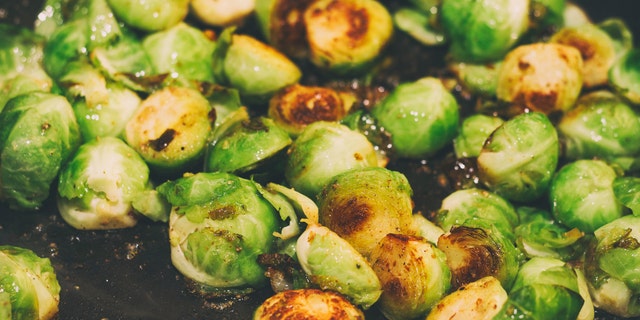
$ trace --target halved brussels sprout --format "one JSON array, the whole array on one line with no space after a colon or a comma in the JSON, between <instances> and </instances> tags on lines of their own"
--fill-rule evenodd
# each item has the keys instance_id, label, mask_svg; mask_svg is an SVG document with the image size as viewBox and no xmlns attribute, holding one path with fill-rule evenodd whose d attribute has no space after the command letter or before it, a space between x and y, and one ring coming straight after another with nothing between
<instances>
[{"instance_id":1,"label":"halved brussels sprout","mask_svg":"<svg viewBox=\"0 0 640 320\"><path fill-rule=\"evenodd\" d=\"M496 317L508 299L508 294L502 286L499 280L491 276L487 276L472 282L446 296L435 305L426 318L426 320L459 320L476 319L480 320L484 319L488 320Z\"/></svg>"},{"instance_id":2,"label":"halved brussels sprout","mask_svg":"<svg viewBox=\"0 0 640 320\"><path fill-rule=\"evenodd\" d=\"M310 53L310 61L318 67L337 74L348 75L358 74L367 71L380 56L386 46L390 42L394 29L391 15L384 5L375 0L315 0L304 11L303 19Z\"/></svg>"},{"instance_id":3,"label":"halved brussels sprout","mask_svg":"<svg viewBox=\"0 0 640 320\"><path fill-rule=\"evenodd\" d=\"M412 225L412 214L413 204L411 199L412 190L407 179L402 173L379 167L369 167L349 170L330 179L318 195L319 219L320 224L324 225L350 243L359 252L367 258L379 241L389 233L397 233L404 234L408 233Z\"/></svg>"},{"instance_id":4,"label":"halved brussels sprout","mask_svg":"<svg viewBox=\"0 0 640 320\"><path fill-rule=\"evenodd\" d=\"M284 169L285 178L290 185L301 193L314 198L330 180L337 175L351 169L377 166L377 157L373 146L362 133L354 131L343 125L335 122L318 121L307 126L291 145L288 151L288 159Z\"/></svg>"},{"instance_id":5,"label":"halved brussels sprout","mask_svg":"<svg viewBox=\"0 0 640 320\"><path fill-rule=\"evenodd\" d=\"M224 30L218 39L213 58L214 76L217 83L238 89L242 97L249 103L259 104L267 102L273 94L286 87L297 83L302 75L301 70L286 56L272 47L258 40L252 36L244 34L234 34L235 28L231 27Z\"/></svg>"},{"instance_id":6,"label":"halved brussels sprout","mask_svg":"<svg viewBox=\"0 0 640 320\"><path fill-rule=\"evenodd\" d=\"M146 52L153 67L154 74L168 74L171 79L179 84L186 85L193 85L188 82L195 80L199 81L214 82L213 69L213 60L212 55L215 48L215 41L209 38L203 31L185 23L181 22L174 26L148 35L142 40L142 46Z\"/></svg>"},{"instance_id":7,"label":"halved brussels sprout","mask_svg":"<svg viewBox=\"0 0 640 320\"><path fill-rule=\"evenodd\" d=\"M285 319L306 319L310 318L317 319L356 320L365 320L364 313L342 295L336 292L330 290L308 289L298 289L280 292L266 299L255 311L253 316L253 320Z\"/></svg>"},{"instance_id":8,"label":"halved brussels sprout","mask_svg":"<svg viewBox=\"0 0 640 320\"><path fill-rule=\"evenodd\" d=\"M32 250L10 245L0 245L0 316L7 315L1 319L36 319L45 320L52 319L57 315L61 288L56 276L56 272L49 259L40 257Z\"/></svg>"},{"instance_id":9,"label":"halved brussels sprout","mask_svg":"<svg viewBox=\"0 0 640 320\"><path fill-rule=\"evenodd\" d=\"M205 171L215 171L232 172L238 174L242 174L255 169L265 162L273 158L290 145L292 141L290 137L286 131L280 127L276 125L272 119L265 117L256 117L235 124L220 137L216 139L215 143L207 146L207 150L205 158ZM270 169L274 172L279 170Z\"/></svg>"},{"instance_id":10,"label":"halved brussels sprout","mask_svg":"<svg viewBox=\"0 0 640 320\"><path fill-rule=\"evenodd\" d=\"M381 127L391 135L392 147L395 156L402 158L420 158L434 154L448 144L456 136L460 118L459 106L455 98L442 83L440 79L432 77L426 77L415 81L401 84L394 89L390 94L371 110L372 115Z\"/></svg>"},{"instance_id":11,"label":"halved brussels sprout","mask_svg":"<svg viewBox=\"0 0 640 320\"><path fill-rule=\"evenodd\" d=\"M189 11L189 0L107 0L117 18L130 26L148 32L157 31L167 29L181 22L187 15Z\"/></svg>"},{"instance_id":12,"label":"halved brussels sprout","mask_svg":"<svg viewBox=\"0 0 640 320\"><path fill-rule=\"evenodd\" d=\"M635 48L630 50L619 58L612 66L609 71L609 83L616 93L617 93L635 105L640 105L640 89L638 89L638 83L640 83L640 48Z\"/></svg>"},{"instance_id":13,"label":"halved brussels sprout","mask_svg":"<svg viewBox=\"0 0 640 320\"><path fill-rule=\"evenodd\" d=\"M525 202L535 200L546 194L557 166L559 158L560 146L556 129L545 114L537 112L521 114L507 121L493 132L484 144L477 160L479 181L499 195L509 200Z\"/></svg>"},{"instance_id":14,"label":"halved brussels sprout","mask_svg":"<svg viewBox=\"0 0 640 320\"><path fill-rule=\"evenodd\" d=\"M70 103L62 96L51 93L34 91L12 98L0 113L0 200L8 202L9 206L18 209L34 210L40 208L45 200L50 196L50 188L62 167L80 144L81 138L77 122Z\"/></svg>"},{"instance_id":15,"label":"halved brussels sprout","mask_svg":"<svg viewBox=\"0 0 640 320\"><path fill-rule=\"evenodd\" d=\"M443 199L441 206L435 217L435 221L445 232L456 226L464 225L469 226L476 226L475 222L479 221L482 223L489 222L499 230L504 235L513 240L515 239L513 230L519 223L519 218L513 205L500 196L491 192L485 190L473 188L455 191Z\"/></svg>"},{"instance_id":16,"label":"halved brussels sprout","mask_svg":"<svg viewBox=\"0 0 640 320\"><path fill-rule=\"evenodd\" d=\"M628 215L614 220L595 230L593 240L586 252L584 271L595 306L614 315L627 318L640 317L640 274L638 266L640 262L640 217Z\"/></svg>"},{"instance_id":17,"label":"halved brussels sprout","mask_svg":"<svg viewBox=\"0 0 640 320\"><path fill-rule=\"evenodd\" d=\"M420 317L424 317L433 306L448 293L451 285L451 273L446 262L446 257L443 252L423 238L390 233L383 238L372 252L370 260L373 268L381 282L383 291L377 305L383 314L389 319L414 319Z\"/></svg>"},{"instance_id":18,"label":"halved brussels sprout","mask_svg":"<svg viewBox=\"0 0 640 320\"><path fill-rule=\"evenodd\" d=\"M379 298L382 292L381 284L376 274L365 258L345 240L328 228L317 224L309 224L306 229L297 240L296 251L298 259L303 269L309 276L314 283L324 290L332 290L347 296L351 302L365 309L370 308Z\"/></svg>"},{"instance_id":19,"label":"halved brussels sprout","mask_svg":"<svg viewBox=\"0 0 640 320\"><path fill-rule=\"evenodd\" d=\"M529 0L443 0L441 6L441 22L451 46L449 51L455 60L469 62L490 62L499 60L517 43L520 38L527 30L529 23Z\"/></svg>"},{"instance_id":20,"label":"halved brussels sprout","mask_svg":"<svg viewBox=\"0 0 640 320\"><path fill-rule=\"evenodd\" d=\"M224 172L202 173L188 174L175 180L171 180L159 185L156 189L172 206L169 222L169 240L171 247L171 262L184 276L202 286L204 290L213 294L223 295L249 291L267 284L263 268L256 259L260 254L269 253L274 248L275 240L274 232L280 231L281 221L277 210L263 196L254 182Z\"/></svg>"},{"instance_id":21,"label":"halved brussels sprout","mask_svg":"<svg viewBox=\"0 0 640 320\"><path fill-rule=\"evenodd\" d=\"M260 30L267 40L270 45L289 56L297 58L307 57L308 53L308 43L306 37L306 28L304 22L304 12L309 5L316 0L262 0L256 2L255 14L258 21Z\"/></svg>"},{"instance_id":22,"label":"halved brussels sprout","mask_svg":"<svg viewBox=\"0 0 640 320\"><path fill-rule=\"evenodd\" d=\"M298 136L308 124L318 121L338 121L342 119L351 107L336 90L327 87L313 86L307 86L295 84L282 90L274 95L269 101L268 114L277 124L288 132L293 136Z\"/></svg>"},{"instance_id":23,"label":"halved brussels sprout","mask_svg":"<svg viewBox=\"0 0 640 320\"><path fill-rule=\"evenodd\" d=\"M241 25L253 12L256 5L256 0L190 0L190 12L196 16L203 23L214 26L220 26Z\"/></svg>"},{"instance_id":24,"label":"halved brussels sprout","mask_svg":"<svg viewBox=\"0 0 640 320\"><path fill-rule=\"evenodd\" d=\"M640 152L640 125L640 115L625 102L609 91L601 90L591 92L580 97L576 103L576 107L564 114L557 125L558 133L563 144L564 156L569 160L598 158L618 164L627 170Z\"/></svg>"},{"instance_id":25,"label":"halved brussels sprout","mask_svg":"<svg viewBox=\"0 0 640 320\"><path fill-rule=\"evenodd\" d=\"M141 214L134 209L133 204L148 191L152 189L149 174L149 169L144 161L136 152L122 140L112 137L99 137L83 144L66 165L62 168L58 182L58 189L57 205L62 218L73 227L82 230L115 229L135 226ZM167 205L167 211L158 215L165 216L159 220L167 221L169 212ZM158 204L161 209L163 204ZM145 200L153 200L151 197Z\"/></svg>"},{"instance_id":26,"label":"halved brussels sprout","mask_svg":"<svg viewBox=\"0 0 640 320\"><path fill-rule=\"evenodd\" d=\"M58 82L68 100L72 103L84 142L98 137L110 136L115 137L122 137L127 123L142 101L137 93L126 87L105 78L100 71L93 67L86 61L79 60L68 63L65 73L60 77Z\"/></svg>"},{"instance_id":27,"label":"halved brussels sprout","mask_svg":"<svg viewBox=\"0 0 640 320\"><path fill-rule=\"evenodd\" d=\"M504 120L498 117L481 114L473 114L462 121L458 135L454 138L453 143L454 151L457 158L477 157L480 155L483 145L492 132L504 123Z\"/></svg>"},{"instance_id":28,"label":"halved brussels sprout","mask_svg":"<svg viewBox=\"0 0 640 320\"><path fill-rule=\"evenodd\" d=\"M574 270L562 260L551 258L534 257L523 264L519 271L513 286L509 292L509 298L503 310L502 319L512 319L524 314L533 319L561 319L572 320L577 319L582 307L585 303L580 291L576 274Z\"/></svg>"},{"instance_id":29,"label":"halved brussels sprout","mask_svg":"<svg viewBox=\"0 0 640 320\"><path fill-rule=\"evenodd\" d=\"M155 92L142 101L139 107L127 123L125 130L126 142L136 150L150 166L152 170L162 174L174 174L178 172L182 172L199 160L204 153L207 139L215 121L215 116L207 99L199 92L194 89L170 86Z\"/></svg>"},{"instance_id":30,"label":"halved brussels sprout","mask_svg":"<svg viewBox=\"0 0 640 320\"><path fill-rule=\"evenodd\" d=\"M504 235L490 222L484 222L478 219L473 226L462 225L453 227L438 239L437 247L444 252L447 257L447 262L452 274L452 288L457 289L469 283L486 276L492 276L498 279L506 290L510 289L518 270L521 259L521 254L510 239Z\"/></svg>"},{"instance_id":31,"label":"halved brussels sprout","mask_svg":"<svg viewBox=\"0 0 640 320\"><path fill-rule=\"evenodd\" d=\"M583 59L583 86L586 88L591 88L608 84L608 76L609 70L619 56L625 52L620 52L615 40L604 30L599 25L591 24L583 24L583 25L571 27L565 27L561 29L551 37L550 42L568 45L574 47L580 51Z\"/></svg>"},{"instance_id":32,"label":"halved brussels sprout","mask_svg":"<svg viewBox=\"0 0 640 320\"><path fill-rule=\"evenodd\" d=\"M623 208L621 204L616 198L613 191L613 181L618 175L614 169L602 160L578 160L564 165L555 175L551 184L549 195L552 213L557 221L571 228L578 228L582 231L589 233L618 218L623 215Z\"/></svg>"},{"instance_id":33,"label":"halved brussels sprout","mask_svg":"<svg viewBox=\"0 0 640 320\"><path fill-rule=\"evenodd\" d=\"M572 108L583 87L583 60L579 50L571 46L555 43L532 43L518 46L509 52L504 59L500 68L496 93L498 99L521 108L548 114L555 112L563 112Z\"/></svg>"}]
</instances>

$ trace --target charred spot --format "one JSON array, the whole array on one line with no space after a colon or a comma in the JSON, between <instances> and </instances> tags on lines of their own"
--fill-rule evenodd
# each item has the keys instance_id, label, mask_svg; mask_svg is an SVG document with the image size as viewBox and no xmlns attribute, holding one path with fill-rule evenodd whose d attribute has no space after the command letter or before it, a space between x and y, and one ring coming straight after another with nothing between
<instances>
[{"instance_id":1,"label":"charred spot","mask_svg":"<svg viewBox=\"0 0 640 320\"><path fill-rule=\"evenodd\" d=\"M314 90L309 92L303 92L297 93L295 101L290 107L289 113L291 122L298 124L309 124L318 121L334 121L339 119L342 115L342 102L335 95L329 94L321 90ZM279 109L283 114L286 110L281 110L279 105Z\"/></svg>"},{"instance_id":2,"label":"charred spot","mask_svg":"<svg viewBox=\"0 0 640 320\"><path fill-rule=\"evenodd\" d=\"M217 115L216 110L215 108L211 108L211 109L207 114L208 119L210 123L215 123L216 119L217 119Z\"/></svg>"},{"instance_id":3,"label":"charred spot","mask_svg":"<svg viewBox=\"0 0 640 320\"><path fill-rule=\"evenodd\" d=\"M257 118L250 119L252 120L242 122L243 127L248 130L256 132L261 131L269 131L269 129L264 123L261 118L257 117Z\"/></svg>"},{"instance_id":4,"label":"charred spot","mask_svg":"<svg viewBox=\"0 0 640 320\"><path fill-rule=\"evenodd\" d=\"M349 29L347 32L347 36L354 41L358 41L362 39L366 34L369 28L369 16L366 10L361 8L356 10L351 10L347 12L348 16L348 20L350 23Z\"/></svg>"},{"instance_id":5,"label":"charred spot","mask_svg":"<svg viewBox=\"0 0 640 320\"><path fill-rule=\"evenodd\" d=\"M352 198L347 200L344 204L336 204L336 206L332 208L331 218L329 222L330 226L327 226L340 235L349 235L355 233L363 227L373 214L372 209L368 204L360 202L357 198Z\"/></svg>"},{"instance_id":6,"label":"charred spot","mask_svg":"<svg viewBox=\"0 0 640 320\"><path fill-rule=\"evenodd\" d=\"M158 138L154 140L149 140L149 146L154 150L158 152L159 152L163 150L168 147L168 146L174 139L177 134L176 130L172 129L166 129Z\"/></svg>"},{"instance_id":7,"label":"charred spot","mask_svg":"<svg viewBox=\"0 0 640 320\"><path fill-rule=\"evenodd\" d=\"M399 300L403 300L406 299L407 295L407 289L403 284L402 280L395 277L391 279L385 283L384 282L383 288L384 292L388 295L394 297Z\"/></svg>"},{"instance_id":8,"label":"charred spot","mask_svg":"<svg viewBox=\"0 0 640 320\"><path fill-rule=\"evenodd\" d=\"M558 97L558 92L553 90L547 93L539 92L531 92L527 100L527 106L534 110L538 110L548 114L554 110Z\"/></svg>"},{"instance_id":9,"label":"charred spot","mask_svg":"<svg viewBox=\"0 0 640 320\"><path fill-rule=\"evenodd\" d=\"M47 131L47 130L51 128L51 124L47 122L44 122L41 126L41 130L43 133Z\"/></svg>"},{"instance_id":10,"label":"charred spot","mask_svg":"<svg viewBox=\"0 0 640 320\"><path fill-rule=\"evenodd\" d=\"M631 229L627 229L623 237L622 237L612 245L616 248L620 248L624 249L633 250L640 248L640 244L637 239L636 240L633 236L629 236L632 230Z\"/></svg>"},{"instance_id":11,"label":"charred spot","mask_svg":"<svg viewBox=\"0 0 640 320\"><path fill-rule=\"evenodd\" d=\"M277 48L281 49L285 52L293 55L302 53L306 47L306 29L303 18L304 12L313 0L285 0L278 1L274 9L272 23L270 32L273 42Z\"/></svg>"},{"instance_id":12,"label":"charred spot","mask_svg":"<svg viewBox=\"0 0 640 320\"><path fill-rule=\"evenodd\" d=\"M568 40L565 44L577 48L580 53L584 61L588 60L594 57L596 53L596 50L591 43L582 39L578 38L573 38ZM564 60L566 61L568 60L565 55L564 57L563 55Z\"/></svg>"},{"instance_id":13,"label":"charred spot","mask_svg":"<svg viewBox=\"0 0 640 320\"><path fill-rule=\"evenodd\" d=\"M529 69L531 67L530 63L529 63L525 61L520 60L518 63L518 68L523 71Z\"/></svg>"},{"instance_id":14,"label":"charred spot","mask_svg":"<svg viewBox=\"0 0 640 320\"><path fill-rule=\"evenodd\" d=\"M213 210L209 211L208 215L210 219L217 220L221 220L229 218L234 216L238 213L237 212L235 208L231 206L226 206L218 208L217 208Z\"/></svg>"}]
</instances>

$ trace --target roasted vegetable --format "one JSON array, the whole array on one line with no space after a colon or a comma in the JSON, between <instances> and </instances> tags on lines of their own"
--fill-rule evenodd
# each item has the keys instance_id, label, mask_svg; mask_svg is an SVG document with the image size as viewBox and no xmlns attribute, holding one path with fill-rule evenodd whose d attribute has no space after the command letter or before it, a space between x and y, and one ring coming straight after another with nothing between
<instances>
[{"instance_id":1,"label":"roasted vegetable","mask_svg":"<svg viewBox=\"0 0 640 320\"><path fill-rule=\"evenodd\" d=\"M318 196L319 222L336 233L348 242L365 257L369 256L380 240L390 233L408 233L412 224L412 190L406 177L401 173L384 168L376 167L353 169L337 175L328 181Z\"/></svg>"},{"instance_id":2,"label":"roasted vegetable","mask_svg":"<svg viewBox=\"0 0 640 320\"><path fill-rule=\"evenodd\" d=\"M5 319L37 319L44 320L53 319L58 312L58 307L60 300L60 293L61 289L54 269L49 259L40 257L29 249L3 244L0 248L0 315Z\"/></svg>"},{"instance_id":3,"label":"roasted vegetable","mask_svg":"<svg viewBox=\"0 0 640 320\"><path fill-rule=\"evenodd\" d=\"M70 103L62 96L51 93L34 91L12 98L0 113L0 200L6 202L15 209L32 210L40 209L43 203L50 195L50 188L54 182L60 170L80 144L81 140L79 128Z\"/></svg>"}]
</instances>

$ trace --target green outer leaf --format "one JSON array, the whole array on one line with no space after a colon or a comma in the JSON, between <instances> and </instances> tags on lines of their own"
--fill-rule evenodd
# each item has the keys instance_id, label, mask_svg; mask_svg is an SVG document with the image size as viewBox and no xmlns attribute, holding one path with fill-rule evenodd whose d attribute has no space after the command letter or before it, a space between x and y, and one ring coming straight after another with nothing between
<instances>
[{"instance_id":1,"label":"green outer leaf","mask_svg":"<svg viewBox=\"0 0 640 320\"><path fill-rule=\"evenodd\" d=\"M632 213L636 216L640 216L640 177L616 177L613 182L613 191L616 198L626 207L631 209Z\"/></svg>"}]
</instances>

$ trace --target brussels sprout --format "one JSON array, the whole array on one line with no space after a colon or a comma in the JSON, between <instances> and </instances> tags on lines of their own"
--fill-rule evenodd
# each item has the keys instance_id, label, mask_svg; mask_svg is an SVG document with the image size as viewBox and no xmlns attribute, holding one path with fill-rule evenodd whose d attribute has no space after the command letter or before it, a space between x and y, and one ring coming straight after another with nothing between
<instances>
[{"instance_id":1,"label":"brussels sprout","mask_svg":"<svg viewBox=\"0 0 640 320\"><path fill-rule=\"evenodd\" d=\"M310 224L297 240L296 249L298 259L303 269L310 277L312 281L322 289L336 291L348 297L351 302L365 309L370 308L379 298L382 292L381 284L376 274L367 261L360 253L345 240L328 228L317 224Z\"/></svg>"},{"instance_id":2,"label":"brussels sprout","mask_svg":"<svg viewBox=\"0 0 640 320\"><path fill-rule=\"evenodd\" d=\"M289 146L292 141L290 137L286 131L275 124L272 119L264 117L256 117L249 120L239 122L218 138L216 142L207 146L207 152L205 158L205 171L215 171L232 172L237 174L241 174L255 169L265 162L274 158Z\"/></svg>"},{"instance_id":3,"label":"brussels sprout","mask_svg":"<svg viewBox=\"0 0 640 320\"><path fill-rule=\"evenodd\" d=\"M445 44L447 39L442 29L438 24L439 12L437 3L432 5L431 9L403 7L393 13L393 19L394 23L398 29L406 33L413 38L424 45L433 46Z\"/></svg>"},{"instance_id":4,"label":"brussels sprout","mask_svg":"<svg viewBox=\"0 0 640 320\"><path fill-rule=\"evenodd\" d=\"M454 226L438 239L437 247L444 252L447 257L447 262L452 274L452 288L456 289L486 276L492 276L497 278L506 290L510 288L517 273L521 258L520 253L510 239L505 236L494 226L489 221L475 220L473 226Z\"/></svg>"},{"instance_id":5,"label":"brussels sprout","mask_svg":"<svg viewBox=\"0 0 640 320\"><path fill-rule=\"evenodd\" d=\"M8 311L8 318L3 319L52 319L57 315L61 289L54 270L49 259L40 257L29 249L3 244L0 248L0 315Z\"/></svg>"},{"instance_id":6,"label":"brussels sprout","mask_svg":"<svg viewBox=\"0 0 640 320\"><path fill-rule=\"evenodd\" d=\"M382 52L391 39L394 29L392 17L384 5L374 0L318 0L312 2L305 10L303 18L310 54L310 61L315 65L320 68L339 75L353 75L368 71L380 56Z\"/></svg>"},{"instance_id":7,"label":"brussels sprout","mask_svg":"<svg viewBox=\"0 0 640 320\"><path fill-rule=\"evenodd\" d=\"M578 160L564 165L555 175L551 184L549 195L553 216L561 223L571 228L578 228L582 231L590 233L602 226L622 216L623 208L621 204L614 196L612 183L617 176L616 171L606 163L600 160Z\"/></svg>"},{"instance_id":8,"label":"brussels sprout","mask_svg":"<svg viewBox=\"0 0 640 320\"><path fill-rule=\"evenodd\" d=\"M576 273L563 261L552 258L535 257L524 263L520 269L513 286L509 293L509 298L503 309L504 314L497 319L511 319L526 315L528 319L576 319L584 303L583 298L580 294Z\"/></svg>"},{"instance_id":9,"label":"brussels sprout","mask_svg":"<svg viewBox=\"0 0 640 320\"><path fill-rule=\"evenodd\" d=\"M481 182L494 192L509 200L525 202L535 200L546 194L553 175L557 167L560 150L558 136L555 128L547 116L538 112L521 114L507 121L493 132L484 144L477 160L479 177Z\"/></svg>"},{"instance_id":10,"label":"brussels sprout","mask_svg":"<svg viewBox=\"0 0 640 320\"><path fill-rule=\"evenodd\" d=\"M223 26L238 25L242 24L247 17L254 12L256 4L256 0L190 0L190 12L196 16L203 23L213 26Z\"/></svg>"},{"instance_id":11,"label":"brussels sprout","mask_svg":"<svg viewBox=\"0 0 640 320\"><path fill-rule=\"evenodd\" d=\"M377 304L382 313L389 319L413 319L426 316L427 312L442 298L448 293L451 285L451 274L446 261L446 257L443 252L422 238L390 233L383 238L372 252L370 261L373 268L381 282L383 291Z\"/></svg>"},{"instance_id":12,"label":"brussels sprout","mask_svg":"<svg viewBox=\"0 0 640 320\"><path fill-rule=\"evenodd\" d=\"M640 316L640 304L638 303L640 295L640 276L638 266L640 262L640 217L628 215L616 219L602 226L594 232L595 236L586 252L584 271L595 306L617 316L630 318Z\"/></svg>"},{"instance_id":13,"label":"brussels sprout","mask_svg":"<svg viewBox=\"0 0 640 320\"><path fill-rule=\"evenodd\" d=\"M502 63L498 75L498 81L496 93L498 99L525 109L542 112L546 114L566 111L572 108L581 91L583 84L582 74L583 66L583 61L579 50L573 47L556 43L533 43L535 44L520 45L508 53Z\"/></svg>"},{"instance_id":14,"label":"brussels sprout","mask_svg":"<svg viewBox=\"0 0 640 320\"><path fill-rule=\"evenodd\" d=\"M131 30L123 28L122 33L117 42L107 46L100 46L93 49L89 54L92 64L104 73L106 77L116 82L118 82L132 89L139 91L152 91L146 88L146 84L143 77L153 74L153 66L146 51L144 50L141 40Z\"/></svg>"},{"instance_id":15,"label":"brussels sprout","mask_svg":"<svg viewBox=\"0 0 640 320\"><path fill-rule=\"evenodd\" d=\"M277 124L288 132L293 136L299 135L306 126L311 123L317 121L340 121L351 107L337 91L326 87L310 86L295 84L282 90L274 95L269 101L268 114Z\"/></svg>"},{"instance_id":16,"label":"brussels sprout","mask_svg":"<svg viewBox=\"0 0 640 320\"><path fill-rule=\"evenodd\" d=\"M45 39L29 29L22 27L0 23L0 36L3 40L0 46L0 112L8 100L18 95L33 91L50 91L53 86L53 81L46 73L41 64L43 57L43 51Z\"/></svg>"},{"instance_id":17,"label":"brussels sprout","mask_svg":"<svg viewBox=\"0 0 640 320\"><path fill-rule=\"evenodd\" d=\"M74 228L84 230L128 228L136 225L140 214L133 209L132 203L146 191L152 188L149 179L149 170L143 159L130 147L122 140L112 137L101 137L84 143L66 165L61 169L58 185L57 205L62 218ZM164 216L168 217L168 210Z\"/></svg>"},{"instance_id":18,"label":"brussels sprout","mask_svg":"<svg viewBox=\"0 0 640 320\"><path fill-rule=\"evenodd\" d=\"M389 233L408 233L412 225L412 190L407 179L402 173L379 167L369 167L349 170L334 177L329 181L318 195L319 219L320 224L324 225L350 243L359 252L367 258L381 239Z\"/></svg>"},{"instance_id":19,"label":"brussels sprout","mask_svg":"<svg viewBox=\"0 0 640 320\"><path fill-rule=\"evenodd\" d=\"M516 245L528 258L539 257L545 257L559 259L565 261L569 261L579 256L582 252L584 233L576 228L570 229L554 221L550 212L542 209L531 207L521 207L517 209L520 219L520 223L515 227L514 231L516 238Z\"/></svg>"},{"instance_id":20,"label":"brussels sprout","mask_svg":"<svg viewBox=\"0 0 640 320\"><path fill-rule=\"evenodd\" d=\"M214 82L212 61L212 55L215 48L215 42L211 39L201 30L182 22L170 28L147 35L142 42L142 46L148 55L155 74L167 74L180 84L189 85L189 80L194 80L210 82Z\"/></svg>"},{"instance_id":21,"label":"brussels sprout","mask_svg":"<svg viewBox=\"0 0 640 320\"><path fill-rule=\"evenodd\" d=\"M436 223L445 231L449 231L452 227L461 225L472 226L478 226L476 222L484 223L489 222L505 236L513 241L515 239L513 231L514 227L519 224L519 218L513 206L506 200L500 196L485 190L473 188L455 191L443 199L441 206L435 217Z\"/></svg>"},{"instance_id":22,"label":"brussels sprout","mask_svg":"<svg viewBox=\"0 0 640 320\"><path fill-rule=\"evenodd\" d=\"M373 146L362 133L354 131L343 125L333 122L318 121L308 125L291 145L288 151L288 158L284 170L285 179L293 188L310 197L315 197L330 180L337 175L351 169L377 166L376 154Z\"/></svg>"},{"instance_id":23,"label":"brussels sprout","mask_svg":"<svg viewBox=\"0 0 640 320\"><path fill-rule=\"evenodd\" d=\"M640 144L636 143L640 140L640 116L626 103L609 91L600 90L591 92L580 97L577 102L575 108L563 115L557 126L558 134L564 146L564 156L570 160L598 158L619 164L624 168L629 168L629 164L640 152Z\"/></svg>"},{"instance_id":24,"label":"brussels sprout","mask_svg":"<svg viewBox=\"0 0 640 320\"><path fill-rule=\"evenodd\" d=\"M448 144L456 136L460 118L459 111L459 105L453 95L445 88L440 79L429 77L402 84L397 87L385 98L371 110L372 115L383 129L390 133L395 156L403 158L420 158L434 154Z\"/></svg>"},{"instance_id":25,"label":"brussels sprout","mask_svg":"<svg viewBox=\"0 0 640 320\"><path fill-rule=\"evenodd\" d=\"M302 75L300 69L286 56L272 47L249 35L234 34L235 28L231 27L224 30L218 39L213 58L214 70L214 76L217 83L230 86L239 90L241 96L251 103L263 103L268 101L273 94L286 87L298 82Z\"/></svg>"},{"instance_id":26,"label":"brussels sprout","mask_svg":"<svg viewBox=\"0 0 640 320\"><path fill-rule=\"evenodd\" d=\"M640 177L619 177L614 180L612 185L614 194L618 200L626 207L630 209L633 215L640 216Z\"/></svg>"},{"instance_id":27,"label":"brussels sprout","mask_svg":"<svg viewBox=\"0 0 640 320\"><path fill-rule=\"evenodd\" d=\"M440 19L450 44L450 52L454 60L469 62L490 62L499 60L517 43L519 39L527 30L529 22L529 0L442 0Z\"/></svg>"},{"instance_id":28,"label":"brussels sprout","mask_svg":"<svg viewBox=\"0 0 640 320\"><path fill-rule=\"evenodd\" d=\"M187 15L189 11L189 0L136 0L132 1L128 0L107 0L116 17L128 25L141 30L149 32L167 29L181 22Z\"/></svg>"},{"instance_id":29,"label":"brussels sprout","mask_svg":"<svg viewBox=\"0 0 640 320\"><path fill-rule=\"evenodd\" d=\"M172 205L169 223L169 237L172 263L184 276L203 286L205 290L222 295L261 287L267 284L263 269L256 259L260 254L269 253L273 248L275 239L274 232L279 231L281 222L277 211L262 195L254 182L226 173L205 173L201 172L165 182L155 189Z\"/></svg>"},{"instance_id":30,"label":"brussels sprout","mask_svg":"<svg viewBox=\"0 0 640 320\"><path fill-rule=\"evenodd\" d=\"M289 56L299 58L307 57L308 53L308 44L306 36L306 29L303 18L305 9L315 0L262 0L256 2L255 14L258 21L260 30L267 40L270 45Z\"/></svg>"},{"instance_id":31,"label":"brussels sprout","mask_svg":"<svg viewBox=\"0 0 640 320\"><path fill-rule=\"evenodd\" d=\"M579 26L562 28L550 38L550 42L568 45L574 47L580 51L583 59L583 66L582 70L583 85L586 89L607 84L608 80L608 70L613 64L619 54L612 38L603 30L599 26L592 24L584 24Z\"/></svg>"},{"instance_id":32,"label":"brussels sprout","mask_svg":"<svg viewBox=\"0 0 640 320\"><path fill-rule=\"evenodd\" d=\"M39 209L43 203L50 195L50 188L60 169L80 144L80 134L77 122L70 104L64 97L56 94L43 92L32 92L12 98L0 113L0 200L8 202L12 208L30 210Z\"/></svg>"},{"instance_id":33,"label":"brussels sprout","mask_svg":"<svg viewBox=\"0 0 640 320\"><path fill-rule=\"evenodd\" d=\"M142 101L137 93L121 85L108 80L96 69L86 62L80 61L73 61L68 64L65 74L60 77L59 83L66 96L71 103L79 125L80 131L84 141L89 141L97 137L109 136L116 137L122 137L127 123Z\"/></svg>"},{"instance_id":34,"label":"brussels sprout","mask_svg":"<svg viewBox=\"0 0 640 320\"><path fill-rule=\"evenodd\" d=\"M630 50L615 61L609 71L609 83L616 93L617 93L635 105L640 105L640 91L638 88L638 84L640 81L640 48L635 48Z\"/></svg>"},{"instance_id":35,"label":"brussels sprout","mask_svg":"<svg viewBox=\"0 0 640 320\"><path fill-rule=\"evenodd\" d=\"M78 59L82 56L87 54L88 50L87 46L88 42L86 32L86 20L81 19L70 21L65 23L55 30L51 35L44 47L43 67L52 78L57 79L65 72L67 63Z\"/></svg>"},{"instance_id":36,"label":"brussels sprout","mask_svg":"<svg viewBox=\"0 0 640 320\"><path fill-rule=\"evenodd\" d=\"M505 121L498 117L481 114L473 114L462 121L458 135L454 138L453 143L454 151L457 158L478 157L485 142L492 132L503 124Z\"/></svg>"},{"instance_id":37,"label":"brussels sprout","mask_svg":"<svg viewBox=\"0 0 640 320\"><path fill-rule=\"evenodd\" d=\"M487 320L492 319L497 315L508 299L508 294L502 286L499 280L491 276L487 276L472 282L446 296L435 305L426 318L428 320L463 320L470 319Z\"/></svg>"},{"instance_id":38,"label":"brussels sprout","mask_svg":"<svg viewBox=\"0 0 640 320\"><path fill-rule=\"evenodd\" d=\"M191 165L200 160L204 153L207 137L215 121L210 104L201 93L193 89L170 86L153 93L144 100L128 122L125 129L126 142L130 145L139 153L152 169L162 174L172 174L183 171Z\"/></svg>"},{"instance_id":39,"label":"brussels sprout","mask_svg":"<svg viewBox=\"0 0 640 320\"><path fill-rule=\"evenodd\" d=\"M463 62L451 62L448 67L456 76L456 77L463 87L471 93L482 97L491 98L495 98L498 82L498 76L501 64L502 64L501 60L493 63L479 64L475 64Z\"/></svg>"},{"instance_id":40,"label":"brussels sprout","mask_svg":"<svg viewBox=\"0 0 640 320\"><path fill-rule=\"evenodd\" d=\"M363 312L346 299L344 296L336 292L328 290L310 289L299 289L280 292L266 299L256 310L253 316L253 320L284 319L305 319L309 318L320 319L363 320L365 319Z\"/></svg>"}]
</instances>

